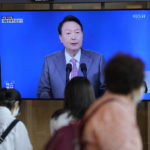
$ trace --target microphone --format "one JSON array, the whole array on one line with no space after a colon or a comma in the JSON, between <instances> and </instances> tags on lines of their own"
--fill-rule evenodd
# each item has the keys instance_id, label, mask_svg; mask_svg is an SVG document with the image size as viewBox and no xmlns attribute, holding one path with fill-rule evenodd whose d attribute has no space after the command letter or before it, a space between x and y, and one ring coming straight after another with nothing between
<instances>
[{"instance_id":1,"label":"microphone","mask_svg":"<svg viewBox=\"0 0 150 150\"><path fill-rule=\"evenodd\" d=\"M87 68L85 63L81 63L80 65L81 71L82 71L85 78L87 78Z\"/></svg>"},{"instance_id":2,"label":"microphone","mask_svg":"<svg viewBox=\"0 0 150 150\"><path fill-rule=\"evenodd\" d=\"M66 85L69 81L69 77L70 73L72 70L72 66L69 62L66 66Z\"/></svg>"}]
</instances>

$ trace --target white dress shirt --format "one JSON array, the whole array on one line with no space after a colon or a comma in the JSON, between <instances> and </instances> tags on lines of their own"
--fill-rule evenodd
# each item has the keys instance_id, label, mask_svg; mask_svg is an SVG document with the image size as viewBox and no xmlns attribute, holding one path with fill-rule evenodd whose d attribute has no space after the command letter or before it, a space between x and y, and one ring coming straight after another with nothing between
<instances>
[{"instance_id":1,"label":"white dress shirt","mask_svg":"<svg viewBox=\"0 0 150 150\"><path fill-rule=\"evenodd\" d=\"M6 137L4 141L0 144L0 150L32 150L32 146L30 142L27 130L24 124L22 123L24 122L19 121L10 132ZM2 134L13 120L16 119L16 118L12 116L10 110L6 107L0 106L0 135L2 135Z\"/></svg>"},{"instance_id":2,"label":"white dress shirt","mask_svg":"<svg viewBox=\"0 0 150 150\"><path fill-rule=\"evenodd\" d=\"M69 61L73 58L76 60L76 64L78 71L79 69L80 64L81 52L81 48L74 57L72 57L68 54L66 50L65 49L65 54L66 64L70 63L71 64L73 63ZM71 72L69 78L70 80L71 78Z\"/></svg>"}]
</instances>

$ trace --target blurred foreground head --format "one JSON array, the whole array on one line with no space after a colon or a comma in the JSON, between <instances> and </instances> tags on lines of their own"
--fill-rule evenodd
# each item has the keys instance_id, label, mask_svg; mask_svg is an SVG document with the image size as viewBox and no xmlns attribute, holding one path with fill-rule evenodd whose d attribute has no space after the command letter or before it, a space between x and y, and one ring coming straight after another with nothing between
<instances>
[{"instance_id":1,"label":"blurred foreground head","mask_svg":"<svg viewBox=\"0 0 150 150\"><path fill-rule=\"evenodd\" d=\"M68 83L65 89L65 101L64 108L70 111L71 111L72 115L78 119L81 119L85 112L89 107L95 100L95 95L94 90L91 84L87 78L81 77L75 77Z\"/></svg>"},{"instance_id":2,"label":"blurred foreground head","mask_svg":"<svg viewBox=\"0 0 150 150\"><path fill-rule=\"evenodd\" d=\"M108 90L114 93L119 94L125 95L132 94L133 100L137 100L140 96L141 93L145 91L145 87L143 83L144 79L144 63L138 58L133 57L130 55L122 53L117 53L113 58L109 60L110 61L106 64L105 71L105 79L107 87L107 91Z\"/></svg>"}]
</instances>

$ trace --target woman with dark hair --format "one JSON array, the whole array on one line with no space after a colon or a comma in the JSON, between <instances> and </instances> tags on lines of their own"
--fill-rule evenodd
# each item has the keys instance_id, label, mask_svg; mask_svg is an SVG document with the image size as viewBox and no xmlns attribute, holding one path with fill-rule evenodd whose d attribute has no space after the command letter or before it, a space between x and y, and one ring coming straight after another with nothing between
<instances>
[{"instance_id":1,"label":"woman with dark hair","mask_svg":"<svg viewBox=\"0 0 150 150\"><path fill-rule=\"evenodd\" d=\"M65 89L65 97L64 108L57 111L52 115L50 122L50 127L51 135L58 129L69 124L70 121L75 120L79 120L82 118L86 111L89 107L95 100L95 96L93 88L88 79L83 77L75 77L68 83Z\"/></svg>"},{"instance_id":2,"label":"woman with dark hair","mask_svg":"<svg viewBox=\"0 0 150 150\"><path fill-rule=\"evenodd\" d=\"M18 115L21 105L21 97L20 93L16 90L15 89L11 89L1 88L0 91L0 136L2 136L2 135L7 128L16 118L14 118ZM23 122L19 121L11 130L4 140L0 144L0 150L32 150L32 146L30 142L27 130Z\"/></svg>"},{"instance_id":3,"label":"woman with dark hair","mask_svg":"<svg viewBox=\"0 0 150 150\"><path fill-rule=\"evenodd\" d=\"M142 144L140 134L136 120L136 105L141 99L141 97L145 90L145 87L143 83L144 77L144 64L139 58L135 58L127 54L119 53L112 58L106 65L104 73L105 73L105 78L107 89L104 95L100 98L90 107L85 115L86 118L91 112L96 111L86 124L82 136L82 141L84 150L99 150L97 149L104 150L142 150ZM98 109L97 107L101 105Z\"/></svg>"}]
</instances>

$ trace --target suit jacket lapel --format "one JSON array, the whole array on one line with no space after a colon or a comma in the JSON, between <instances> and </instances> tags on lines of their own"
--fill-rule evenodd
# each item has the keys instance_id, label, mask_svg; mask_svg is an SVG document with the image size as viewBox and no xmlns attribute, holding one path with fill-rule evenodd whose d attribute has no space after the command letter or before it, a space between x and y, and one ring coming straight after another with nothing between
<instances>
[{"instance_id":1,"label":"suit jacket lapel","mask_svg":"<svg viewBox=\"0 0 150 150\"><path fill-rule=\"evenodd\" d=\"M83 63L85 63L87 67L87 75L89 70L90 70L90 66L92 62L92 58L91 60L90 56L88 52L86 52L86 50L81 49L81 55L80 64ZM79 76L83 76L83 74L80 68L79 70Z\"/></svg>"},{"instance_id":2,"label":"suit jacket lapel","mask_svg":"<svg viewBox=\"0 0 150 150\"><path fill-rule=\"evenodd\" d=\"M60 79L61 77L64 85L66 82L66 63L64 51L63 49L56 57L55 62L56 67L60 76ZM90 68L92 62L92 58L91 60L90 56L88 52L86 52L86 50L81 49L81 53L80 64L83 63L85 63L87 67L87 73L88 75L88 71L90 70ZM80 68L80 67L79 65L79 70L78 74L79 76L83 76L83 74Z\"/></svg>"},{"instance_id":3,"label":"suit jacket lapel","mask_svg":"<svg viewBox=\"0 0 150 150\"><path fill-rule=\"evenodd\" d=\"M55 63L56 66L59 74L61 76L59 77L63 79L61 80L65 83L62 84L65 84L66 80L66 62L64 52L64 50L61 50L63 51L59 51L61 52L56 56Z\"/></svg>"}]
</instances>

